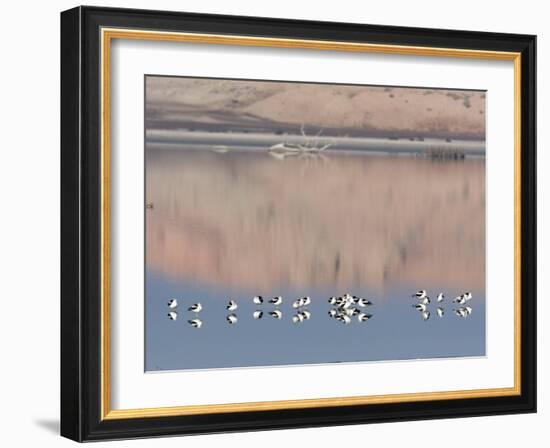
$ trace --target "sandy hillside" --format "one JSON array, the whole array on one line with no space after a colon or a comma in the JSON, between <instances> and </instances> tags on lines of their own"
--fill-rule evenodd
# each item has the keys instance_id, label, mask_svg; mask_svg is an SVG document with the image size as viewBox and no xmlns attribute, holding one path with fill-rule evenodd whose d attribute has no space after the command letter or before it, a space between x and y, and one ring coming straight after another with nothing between
<instances>
[{"instance_id":1,"label":"sandy hillside","mask_svg":"<svg viewBox=\"0 0 550 448\"><path fill-rule=\"evenodd\" d=\"M146 81L146 115L148 128L190 128L207 126L211 130L255 130L259 127L281 132L295 132L302 123L312 128L324 129L326 133L383 136L411 136L485 139L485 93L476 91L442 90L392 87L373 87L314 84L157 77L148 77Z\"/></svg>"}]
</instances>

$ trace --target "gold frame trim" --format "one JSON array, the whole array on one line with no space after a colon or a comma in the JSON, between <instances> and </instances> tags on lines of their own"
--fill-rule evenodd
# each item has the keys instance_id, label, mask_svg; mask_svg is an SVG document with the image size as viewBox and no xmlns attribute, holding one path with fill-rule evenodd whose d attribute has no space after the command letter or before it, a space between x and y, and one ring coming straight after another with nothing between
<instances>
[{"instance_id":1,"label":"gold frame trim","mask_svg":"<svg viewBox=\"0 0 550 448\"><path fill-rule=\"evenodd\" d=\"M269 410L302 409L308 408L454 399L512 396L521 394L521 244L521 53L462 49L311 40L189 33L147 31L131 29L101 28L101 188L101 336L100 340L101 360L101 399L100 411L102 420L192 415ZM110 323L110 119L110 52L112 39L144 40L212 44L307 49L330 51L362 52L422 56L501 60L513 61L514 65L514 283L514 387L502 388L346 397L235 403L211 405L197 405L116 410L111 408Z\"/></svg>"}]
</instances>

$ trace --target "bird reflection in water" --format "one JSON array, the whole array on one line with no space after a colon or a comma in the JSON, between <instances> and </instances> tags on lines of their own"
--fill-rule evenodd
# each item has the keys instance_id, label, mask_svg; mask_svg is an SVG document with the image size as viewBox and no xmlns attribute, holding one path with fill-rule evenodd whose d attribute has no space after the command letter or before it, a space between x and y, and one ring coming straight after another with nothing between
<instances>
[{"instance_id":1,"label":"bird reflection in water","mask_svg":"<svg viewBox=\"0 0 550 448\"><path fill-rule=\"evenodd\" d=\"M352 322L352 318L356 317L358 322L365 322L371 318L372 314L364 312L360 309L372 305L370 300L347 293L341 296L329 298L328 303L334 307L328 311L328 316L348 326Z\"/></svg>"},{"instance_id":2,"label":"bird reflection in water","mask_svg":"<svg viewBox=\"0 0 550 448\"><path fill-rule=\"evenodd\" d=\"M373 317L373 313L365 312L374 304L371 300L347 293L341 296L333 296L328 299L328 303L331 307L328 312L329 319L348 325L355 321L364 323ZM435 315L439 318L445 317L445 296L441 291L436 297L434 305L426 290L420 290L411 296L417 300L411 307L416 310L423 321L428 321L432 315L431 307L435 307ZM254 296L253 303L259 308L252 312L253 320L261 320L266 314L277 320L283 319L283 313L279 308L283 303L283 297L276 296L264 302L263 296ZM312 302L311 297L305 296L296 299L292 304L293 312L291 319L294 324L300 324L311 319L312 314L308 307ZM460 318L467 318L471 315L473 310L470 305L473 295L469 292L465 292L454 298L451 302L460 306L452 310L454 315ZM203 310L202 304L198 302L188 306L187 311L195 315L186 322L193 328L201 328L203 323L198 314ZM237 325L238 319L236 312L238 305L236 300L230 298L225 307L229 313L226 317L226 322L230 325ZM174 298L167 301L167 316L169 321L176 321L178 317L178 299ZM258 309L263 308L264 304L272 308L268 310Z\"/></svg>"},{"instance_id":3,"label":"bird reflection in water","mask_svg":"<svg viewBox=\"0 0 550 448\"><path fill-rule=\"evenodd\" d=\"M426 290L420 290L411 296L417 299L417 302L411 306L420 313L422 320L426 321L430 319L431 314L428 308L431 301ZM466 318L470 316L472 312L471 306L465 304L470 302L473 296L470 292L466 292L459 295L452 300L452 302L462 306L453 310L455 315L461 318ZM441 292L437 296L436 301L438 305L436 311L438 318L443 318L445 314L445 310L443 303L445 299L445 295Z\"/></svg>"},{"instance_id":4,"label":"bird reflection in water","mask_svg":"<svg viewBox=\"0 0 550 448\"><path fill-rule=\"evenodd\" d=\"M311 299L308 295L297 299L293 302L292 306L296 311L292 317L292 321L294 324L298 324L308 320L311 318L311 312L307 308L311 303Z\"/></svg>"}]
</instances>

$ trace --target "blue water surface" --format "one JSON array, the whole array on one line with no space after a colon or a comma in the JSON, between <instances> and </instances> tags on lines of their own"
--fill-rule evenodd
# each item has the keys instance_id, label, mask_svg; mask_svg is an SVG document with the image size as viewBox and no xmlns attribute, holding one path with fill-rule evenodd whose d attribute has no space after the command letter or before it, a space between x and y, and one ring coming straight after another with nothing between
<instances>
[{"instance_id":1,"label":"blue water surface","mask_svg":"<svg viewBox=\"0 0 550 448\"><path fill-rule=\"evenodd\" d=\"M441 289L448 296L441 305L445 312L442 318L437 315L435 299L428 307L431 316L427 321L411 306L416 303L410 294L418 289L416 285L401 285L381 293L363 288L347 291L293 289L251 292L212 286L184 280L177 281L152 270L146 272L145 371L153 371L271 366L398 360L485 356L485 299L483 292L473 291L472 314L466 318L458 317L452 310L459 307L450 300L462 291L446 291L442 288L433 287L433 297ZM329 317L328 312L331 307L327 300L330 296L341 295L347 292L362 297L368 297L374 304L364 309L373 317L366 322L359 322L354 317L348 326ZM297 298L308 294L313 300L307 308L311 313L310 319L297 324L292 322L292 302ZM278 307L265 303L260 306L253 304L252 297L256 294L269 298L281 295L285 301ZM197 316L186 308L199 301L204 309L197 315L203 323L202 328L193 328L187 321ZM225 318L229 313L225 307L230 298L237 301L239 307L234 313L239 320L231 326ZM169 320L167 302L173 298L178 300L178 317L176 321ZM282 319L271 318L268 312L277 308L282 312ZM253 319L253 312L259 309L264 311L263 319Z\"/></svg>"}]
</instances>

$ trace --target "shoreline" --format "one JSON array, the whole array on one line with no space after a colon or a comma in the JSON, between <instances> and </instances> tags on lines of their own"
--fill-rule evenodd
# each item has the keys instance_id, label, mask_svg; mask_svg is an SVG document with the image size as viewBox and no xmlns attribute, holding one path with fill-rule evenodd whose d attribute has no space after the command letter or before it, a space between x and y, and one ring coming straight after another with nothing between
<instances>
[{"instance_id":1,"label":"shoreline","mask_svg":"<svg viewBox=\"0 0 550 448\"><path fill-rule=\"evenodd\" d=\"M448 159L470 157L485 157L486 149L486 141L431 138L422 139L389 137L385 138L375 137L342 137L338 138L318 136L310 137L304 137L300 135L282 135L258 133L185 131L181 130L150 129L145 132L145 143L149 149L160 148L176 150L190 146L194 147L198 146L222 153L234 150L266 151L278 143L304 144L308 141L311 146L319 147L331 143L329 152L367 152L371 153L420 155L432 158Z\"/></svg>"}]
</instances>

